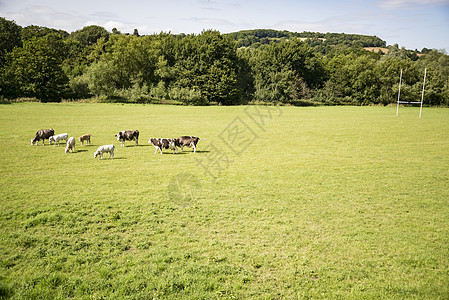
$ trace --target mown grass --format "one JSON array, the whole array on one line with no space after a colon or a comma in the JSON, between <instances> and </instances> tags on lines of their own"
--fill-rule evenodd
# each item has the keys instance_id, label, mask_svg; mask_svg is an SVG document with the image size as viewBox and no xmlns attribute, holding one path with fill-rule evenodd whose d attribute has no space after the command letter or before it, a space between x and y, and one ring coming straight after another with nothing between
<instances>
[{"instance_id":1,"label":"mown grass","mask_svg":"<svg viewBox=\"0 0 449 300\"><path fill-rule=\"evenodd\" d=\"M418 108L401 108L397 118L393 107L284 107L271 111L271 117L251 120L245 112L258 110L268 116L266 107L189 107L105 104L50 104L21 103L0 106L0 184L0 298L95 298L166 299L252 298L256 299L335 298L439 298L449 298L449 109L425 108L422 119L418 119ZM81 148L78 142L75 154L64 153L63 146L30 146L30 140L38 129L49 128L76 137L85 133L93 134L93 146ZM189 149L178 155L171 155L168 149L160 156L147 142L150 137L176 137L185 134L203 137L195 154ZM137 148L130 141L124 149L114 138L114 133L125 129L139 129L141 137ZM119 151L113 160L97 160L92 157L98 145L114 143ZM240 138L230 147L221 137L228 137L232 129L240 130Z\"/></svg>"}]
</instances>

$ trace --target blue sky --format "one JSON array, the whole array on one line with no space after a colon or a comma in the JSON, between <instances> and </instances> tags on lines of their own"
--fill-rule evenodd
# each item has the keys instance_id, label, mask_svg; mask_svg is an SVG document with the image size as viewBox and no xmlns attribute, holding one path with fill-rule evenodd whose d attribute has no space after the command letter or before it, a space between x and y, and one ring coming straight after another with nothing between
<instances>
[{"instance_id":1,"label":"blue sky","mask_svg":"<svg viewBox=\"0 0 449 300\"><path fill-rule=\"evenodd\" d=\"M71 32L93 24L102 26L110 31L115 27L120 31L132 33L136 27L140 34L149 34L169 31L173 33L199 33L204 29L214 29L224 33L233 32L241 30L265 28L298 32L304 31L349 33L375 35L391 44L397 43L401 47L420 50L424 47L432 49L444 49L449 53L449 0L345 0L341 1L329 0L324 1L260 0L166 0L159 1L145 0L108 1L104 0L76 0L72 1L56 0L0 0L0 16L10 20L15 20L17 24L22 26L35 25L61 29Z\"/></svg>"}]
</instances>

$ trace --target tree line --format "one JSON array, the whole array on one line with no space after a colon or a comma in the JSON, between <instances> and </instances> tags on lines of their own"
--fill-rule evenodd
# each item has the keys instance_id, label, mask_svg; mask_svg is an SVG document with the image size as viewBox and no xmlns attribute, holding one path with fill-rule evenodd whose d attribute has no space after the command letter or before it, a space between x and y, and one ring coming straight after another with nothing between
<instances>
[{"instance_id":1,"label":"tree line","mask_svg":"<svg viewBox=\"0 0 449 300\"><path fill-rule=\"evenodd\" d=\"M114 101L136 103L148 103L156 101L167 100L188 105L235 105L251 103L280 103L297 105L320 104L352 104L356 105L385 104L395 102L397 98L399 74L403 68L403 80L401 90L401 100L417 101L421 94L424 68L427 68L425 103L431 105L449 105L449 56L441 51L424 49L420 52L407 50L396 45L387 47L385 42L376 37L329 33L325 34L305 32L301 34L284 31L264 30L246 31L224 35L210 29L199 34L178 35L167 33L140 36L136 28L132 34L123 34L114 28L111 33L98 25L87 26L70 34L62 30L36 26L21 27L12 21L0 17L0 98L9 99L24 97L33 97L43 101L60 101L64 99L75 99L95 98L99 101ZM388 49L387 53L376 53L364 50L365 46L380 46Z\"/></svg>"}]
</instances>

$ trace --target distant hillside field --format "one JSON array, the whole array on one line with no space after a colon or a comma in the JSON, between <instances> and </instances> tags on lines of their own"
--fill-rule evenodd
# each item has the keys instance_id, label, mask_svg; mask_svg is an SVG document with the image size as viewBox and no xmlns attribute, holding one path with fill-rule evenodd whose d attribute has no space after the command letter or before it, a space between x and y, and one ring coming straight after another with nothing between
<instances>
[{"instance_id":1,"label":"distant hillside field","mask_svg":"<svg viewBox=\"0 0 449 300\"><path fill-rule=\"evenodd\" d=\"M374 47L364 47L364 49L371 52L387 54L389 53L389 49L388 48Z\"/></svg>"}]
</instances>

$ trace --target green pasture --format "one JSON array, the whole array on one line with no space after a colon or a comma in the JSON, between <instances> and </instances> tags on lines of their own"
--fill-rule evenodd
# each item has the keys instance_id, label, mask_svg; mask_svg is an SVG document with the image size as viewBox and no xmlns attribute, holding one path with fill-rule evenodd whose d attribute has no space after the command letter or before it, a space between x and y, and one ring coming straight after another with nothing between
<instances>
[{"instance_id":1,"label":"green pasture","mask_svg":"<svg viewBox=\"0 0 449 300\"><path fill-rule=\"evenodd\" d=\"M24 299L75 298L98 299L298 299L336 298L353 299L449 299L449 108L424 108L422 118L418 119L419 107L401 107L397 118L396 107L266 107L260 106L212 107L66 103L56 104L19 103L0 105L0 298ZM65 132L74 137L87 133L93 134L93 146L81 147L78 141L74 153L64 153L64 146L31 146L30 141L37 130L52 127L56 134ZM161 156L148 142L150 137L177 137L182 135L195 135L208 140L199 142L197 154L188 148L176 156L166 149ZM114 136L119 130L140 130L139 147L128 141L123 149ZM115 160L95 160L93 154L98 145L116 144Z\"/></svg>"}]
</instances>

